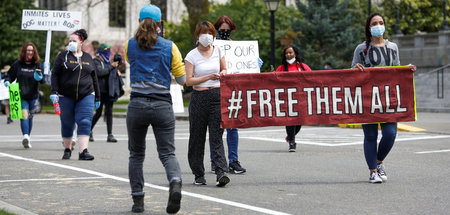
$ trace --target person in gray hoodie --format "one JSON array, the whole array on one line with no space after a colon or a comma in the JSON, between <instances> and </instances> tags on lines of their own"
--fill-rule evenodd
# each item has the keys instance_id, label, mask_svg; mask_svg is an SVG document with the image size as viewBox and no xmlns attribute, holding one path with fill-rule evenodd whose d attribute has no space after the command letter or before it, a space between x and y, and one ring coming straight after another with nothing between
<instances>
[{"instance_id":1,"label":"person in gray hoodie","mask_svg":"<svg viewBox=\"0 0 450 215\"><path fill-rule=\"evenodd\" d=\"M383 37L385 30L385 21L382 15L378 13L373 13L367 19L365 29L366 41L358 45L355 50L351 68L357 68L364 72L364 67L375 67L398 66L400 65L398 48L396 44L385 39ZM397 122L392 123L383 123L363 124L362 126L364 133L364 153L367 164L370 171L369 183L381 183L384 181L388 181L383 162L393 146L395 141L397 130ZM377 149L378 124L380 124L382 132L382 136ZM412 71L416 70L416 66L410 66Z\"/></svg>"}]
</instances>

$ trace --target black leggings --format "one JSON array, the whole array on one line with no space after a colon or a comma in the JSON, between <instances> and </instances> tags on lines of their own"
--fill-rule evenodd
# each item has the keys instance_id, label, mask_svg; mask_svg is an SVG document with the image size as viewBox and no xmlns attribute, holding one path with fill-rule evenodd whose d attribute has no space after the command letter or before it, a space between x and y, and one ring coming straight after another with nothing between
<instances>
[{"instance_id":1,"label":"black leggings","mask_svg":"<svg viewBox=\"0 0 450 215\"><path fill-rule=\"evenodd\" d=\"M109 99L107 98L101 100L99 108L96 111L92 121L91 131L92 131L95 125L101 116L102 114L103 105L105 105L105 113L107 128L108 135L111 134L112 134L112 125L113 121L112 117L113 101L109 101Z\"/></svg>"}]
</instances>

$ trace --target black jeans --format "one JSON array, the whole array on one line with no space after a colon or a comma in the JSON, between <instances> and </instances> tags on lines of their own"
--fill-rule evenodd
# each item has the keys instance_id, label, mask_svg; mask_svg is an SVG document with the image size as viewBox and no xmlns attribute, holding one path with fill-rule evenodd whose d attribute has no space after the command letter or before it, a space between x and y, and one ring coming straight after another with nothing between
<instances>
[{"instance_id":1,"label":"black jeans","mask_svg":"<svg viewBox=\"0 0 450 215\"><path fill-rule=\"evenodd\" d=\"M297 135L301 128L301 125L295 125L293 126L286 126L287 139L289 143L295 142L295 136Z\"/></svg>"},{"instance_id":2,"label":"black jeans","mask_svg":"<svg viewBox=\"0 0 450 215\"><path fill-rule=\"evenodd\" d=\"M102 115L103 105L105 105L105 114L107 127L107 131L108 135L111 134L112 134L112 129L113 119L112 115L113 105L114 102L109 100L109 98L107 98L107 95L103 95L102 93L100 105L98 109L96 111L93 117L91 128L91 132L95 126L95 125L101 116Z\"/></svg>"},{"instance_id":3,"label":"black jeans","mask_svg":"<svg viewBox=\"0 0 450 215\"><path fill-rule=\"evenodd\" d=\"M191 96L191 101L189 107L189 117L190 129L188 156L189 164L193 174L197 176L203 176L205 173L204 162L204 157L206 134L207 128L209 132L209 139L211 150L216 167L215 171L217 175L228 171L228 167L225 155L222 136L223 136L224 129L220 128L221 119L220 100L220 88L215 88L210 90L198 91L194 90Z\"/></svg>"},{"instance_id":4,"label":"black jeans","mask_svg":"<svg viewBox=\"0 0 450 215\"><path fill-rule=\"evenodd\" d=\"M128 134L128 146L130 154L129 159L129 175L131 190L133 196L140 196L144 195L143 190L144 185L143 168L143 163L145 158L146 146L146 137L149 125L151 124L156 141L156 145L160 161L165 168L167 178L169 182L177 181L181 181L181 170L177 159L175 155L175 145L174 141L175 123L175 118L171 102L166 101L141 97L131 98L128 108L126 121Z\"/></svg>"}]
</instances>

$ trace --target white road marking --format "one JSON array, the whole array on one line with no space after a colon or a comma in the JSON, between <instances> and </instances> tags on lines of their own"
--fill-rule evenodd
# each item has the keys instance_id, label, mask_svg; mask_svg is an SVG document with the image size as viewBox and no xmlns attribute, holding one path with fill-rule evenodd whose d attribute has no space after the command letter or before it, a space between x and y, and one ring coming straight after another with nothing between
<instances>
[{"instance_id":1,"label":"white road marking","mask_svg":"<svg viewBox=\"0 0 450 215\"><path fill-rule=\"evenodd\" d=\"M415 152L417 154L426 154L435 153L450 152L450 150L437 150L433 151L429 151Z\"/></svg>"},{"instance_id":2,"label":"white road marking","mask_svg":"<svg viewBox=\"0 0 450 215\"><path fill-rule=\"evenodd\" d=\"M344 137L338 136L324 138L320 138L316 136L304 136L297 139L301 140L296 142L300 144L311 145L334 147L344 146L359 145L363 144L363 135L356 135ZM269 129L267 130L239 131L240 136L238 137L241 139L246 139L280 143L285 141L284 138L284 132L282 138L272 138L260 136L254 136L250 135L260 133L267 134L271 132L278 134L285 131L282 129ZM426 136L410 137L397 137L395 141L399 142L420 140L443 139L450 138L450 136L448 135L431 136L427 134L423 134ZM54 142L62 141L60 135L31 135L31 142L43 142L56 141ZM0 142L21 142L21 136L13 135L1 135ZM189 133L175 133L175 140L189 140ZM128 141L128 136L125 134L119 134L115 135L116 139L120 141ZM156 141L152 133L149 133L146 139L150 141ZM98 135L93 138L98 139L104 137L106 141L106 135ZM357 141L349 142L344 142L350 138L354 140L358 139ZM313 140L325 140L320 142L314 141L307 141L308 139ZM224 135L222 139L226 139L226 135ZM208 134L205 138L208 139ZM334 139L339 139L335 142ZM324 129L329 129L327 128L321 128Z\"/></svg>"},{"instance_id":3,"label":"white road marking","mask_svg":"<svg viewBox=\"0 0 450 215\"><path fill-rule=\"evenodd\" d=\"M14 159L26 161L42 164L71 170L81 172L98 176L102 178L106 178L110 179L124 182L129 183L129 179L124 178L95 171L71 166L44 161L33 159L23 157L0 152L0 156L8 157ZM205 195L193 193L185 191L181 191L183 195L198 198L209 201L225 204L231 206L237 207L254 211L267 214L280 215L288 215L288 213L281 212L259 207L249 205L237 202L221 199ZM167 191L170 188L152 184L146 183L144 185L151 188Z\"/></svg>"},{"instance_id":4,"label":"white road marking","mask_svg":"<svg viewBox=\"0 0 450 215\"><path fill-rule=\"evenodd\" d=\"M84 180L101 179L105 179L105 177L80 177L76 178L50 178L32 179L27 179L9 180L0 180L0 183L15 182L23 182L40 181L59 181L76 180Z\"/></svg>"},{"instance_id":5,"label":"white road marking","mask_svg":"<svg viewBox=\"0 0 450 215\"><path fill-rule=\"evenodd\" d=\"M335 143L331 144L327 143L322 143L307 141L295 141L300 144L310 145L327 146L333 147L340 146L359 145L363 144L363 140L359 141L346 143ZM398 138L394 141L398 142L411 141L418 140L437 139L441 139L450 138L450 136L427 136L423 137L419 137L403 138ZM259 140L263 141L276 142L282 142L285 140L283 139L268 138L260 137L244 137L240 136L240 138L245 139Z\"/></svg>"}]
</instances>

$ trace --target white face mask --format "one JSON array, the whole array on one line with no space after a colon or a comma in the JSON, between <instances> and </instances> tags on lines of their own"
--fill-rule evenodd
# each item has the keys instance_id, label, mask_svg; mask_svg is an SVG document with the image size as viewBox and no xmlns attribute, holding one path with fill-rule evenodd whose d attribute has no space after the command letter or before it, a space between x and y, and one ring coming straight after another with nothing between
<instances>
[{"instance_id":1,"label":"white face mask","mask_svg":"<svg viewBox=\"0 0 450 215\"><path fill-rule=\"evenodd\" d=\"M294 58L290 59L291 60L286 59L287 63L292 64L296 61L296 58Z\"/></svg>"},{"instance_id":2,"label":"white face mask","mask_svg":"<svg viewBox=\"0 0 450 215\"><path fill-rule=\"evenodd\" d=\"M76 52L77 50L77 46L78 46L77 42L69 42L68 46L68 50L72 52Z\"/></svg>"},{"instance_id":3,"label":"white face mask","mask_svg":"<svg viewBox=\"0 0 450 215\"><path fill-rule=\"evenodd\" d=\"M212 35L208 34L201 34L199 37L199 43L203 45L204 47L208 47L209 46L213 43L214 39Z\"/></svg>"}]
</instances>

